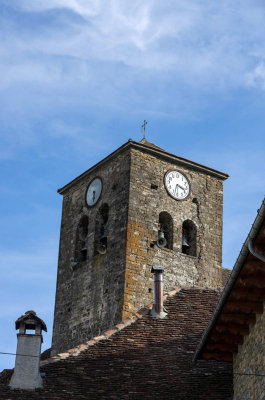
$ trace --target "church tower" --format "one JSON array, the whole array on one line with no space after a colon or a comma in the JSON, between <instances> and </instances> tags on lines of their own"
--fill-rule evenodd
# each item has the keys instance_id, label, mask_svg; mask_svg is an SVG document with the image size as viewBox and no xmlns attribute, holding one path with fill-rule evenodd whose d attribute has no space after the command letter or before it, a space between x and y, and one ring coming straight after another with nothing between
<instances>
[{"instance_id":1,"label":"church tower","mask_svg":"<svg viewBox=\"0 0 265 400\"><path fill-rule=\"evenodd\" d=\"M84 342L110 328L132 313L152 301L153 279L150 271L153 264L165 266L164 283L166 291L179 287L189 286L210 287L223 287L225 271L221 266L222 258L222 230L223 182L229 175L172 154L143 139L140 143L131 139L108 156L58 191L63 197L63 204L53 333L52 354L64 351Z\"/></svg>"}]
</instances>

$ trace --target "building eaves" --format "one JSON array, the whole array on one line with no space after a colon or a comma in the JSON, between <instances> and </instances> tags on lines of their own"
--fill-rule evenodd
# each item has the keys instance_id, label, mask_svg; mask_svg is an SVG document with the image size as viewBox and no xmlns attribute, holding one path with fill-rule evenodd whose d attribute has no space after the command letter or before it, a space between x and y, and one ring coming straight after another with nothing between
<instances>
[{"instance_id":1,"label":"building eaves","mask_svg":"<svg viewBox=\"0 0 265 400\"><path fill-rule=\"evenodd\" d=\"M207 327L204 332L196 350L194 356L193 360L195 362L202 357L203 350L208 341L222 311L227 302L230 295L235 285L246 262L248 256L250 252L248 246L249 242L253 242L256 238L265 221L265 197L257 214L257 215L248 235L243 245L234 267L219 300Z\"/></svg>"},{"instance_id":2,"label":"building eaves","mask_svg":"<svg viewBox=\"0 0 265 400\"><path fill-rule=\"evenodd\" d=\"M138 150L144 152L154 155L165 160L181 166L186 167L190 169L209 174L217 178L222 180L226 180L229 176L228 174L203 165L195 162L173 154L159 147L152 143L145 140L145 141L136 142L131 139L129 140L113 152L93 166L87 170L79 176L58 190L58 194L63 194L70 188L75 184L85 177L93 172L103 165L111 160L119 154L123 152L129 148L133 148Z\"/></svg>"}]
</instances>

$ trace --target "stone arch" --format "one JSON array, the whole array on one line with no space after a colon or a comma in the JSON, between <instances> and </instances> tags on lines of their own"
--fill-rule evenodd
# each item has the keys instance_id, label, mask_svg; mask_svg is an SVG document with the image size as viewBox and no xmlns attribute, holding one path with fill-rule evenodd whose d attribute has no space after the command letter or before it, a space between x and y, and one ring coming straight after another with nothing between
<instances>
[{"instance_id":1,"label":"stone arch","mask_svg":"<svg viewBox=\"0 0 265 400\"><path fill-rule=\"evenodd\" d=\"M194 222L190 220L185 220L182 225L182 253L196 257L197 253L197 228Z\"/></svg>"},{"instance_id":2,"label":"stone arch","mask_svg":"<svg viewBox=\"0 0 265 400\"><path fill-rule=\"evenodd\" d=\"M169 213L165 211L161 211L159 215L159 231L164 233L164 236L167 242L165 248L172 249L173 249L173 219Z\"/></svg>"},{"instance_id":3,"label":"stone arch","mask_svg":"<svg viewBox=\"0 0 265 400\"><path fill-rule=\"evenodd\" d=\"M87 258L88 242L88 226L89 222L88 218L85 214L84 216L82 216L79 222L76 233L75 257L75 261L80 262L85 261Z\"/></svg>"}]
</instances>

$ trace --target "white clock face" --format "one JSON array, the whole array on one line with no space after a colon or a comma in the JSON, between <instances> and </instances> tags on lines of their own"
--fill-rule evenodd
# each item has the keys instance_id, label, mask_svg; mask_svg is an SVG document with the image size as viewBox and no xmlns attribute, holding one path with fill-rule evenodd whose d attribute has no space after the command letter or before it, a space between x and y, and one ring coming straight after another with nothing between
<instances>
[{"instance_id":1,"label":"white clock face","mask_svg":"<svg viewBox=\"0 0 265 400\"><path fill-rule=\"evenodd\" d=\"M170 195L171 196L175 199L179 200L183 200L187 198L189 196L190 192L190 184L186 176L181 173L177 171L169 171L165 174L164 181L166 189Z\"/></svg>"},{"instance_id":2,"label":"white clock face","mask_svg":"<svg viewBox=\"0 0 265 400\"><path fill-rule=\"evenodd\" d=\"M100 178L96 178L92 180L87 189L86 196L86 202L89 207L94 206L97 202L98 201L101 194L102 188L102 181Z\"/></svg>"}]
</instances>

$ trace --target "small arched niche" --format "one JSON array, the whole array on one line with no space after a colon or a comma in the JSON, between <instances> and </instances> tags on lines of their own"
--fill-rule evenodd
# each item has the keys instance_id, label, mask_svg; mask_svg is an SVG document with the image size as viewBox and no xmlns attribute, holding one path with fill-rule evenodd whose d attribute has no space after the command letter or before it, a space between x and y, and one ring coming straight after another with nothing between
<instances>
[{"instance_id":1,"label":"small arched niche","mask_svg":"<svg viewBox=\"0 0 265 400\"><path fill-rule=\"evenodd\" d=\"M88 243L88 227L89 221L87 216L83 216L80 220L77 229L76 236L75 257L75 261L79 262L83 262L87 259Z\"/></svg>"},{"instance_id":2,"label":"small arched niche","mask_svg":"<svg viewBox=\"0 0 265 400\"><path fill-rule=\"evenodd\" d=\"M109 207L107 203L103 203L101 207L99 209L96 216L95 223L94 247L94 255L101 254L105 254L107 249L108 233L108 227L109 211Z\"/></svg>"},{"instance_id":3,"label":"small arched niche","mask_svg":"<svg viewBox=\"0 0 265 400\"><path fill-rule=\"evenodd\" d=\"M166 212L164 211L159 214L159 234L160 236L162 232L167 243L166 244L164 247L169 249L173 249L173 220L171 216L168 212Z\"/></svg>"},{"instance_id":4,"label":"small arched niche","mask_svg":"<svg viewBox=\"0 0 265 400\"><path fill-rule=\"evenodd\" d=\"M193 221L189 220L185 220L182 225L182 253L192 256L196 257L197 253L196 249L197 245L197 230L196 226Z\"/></svg>"}]
</instances>

